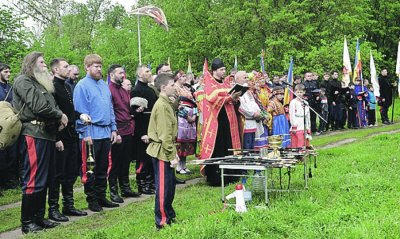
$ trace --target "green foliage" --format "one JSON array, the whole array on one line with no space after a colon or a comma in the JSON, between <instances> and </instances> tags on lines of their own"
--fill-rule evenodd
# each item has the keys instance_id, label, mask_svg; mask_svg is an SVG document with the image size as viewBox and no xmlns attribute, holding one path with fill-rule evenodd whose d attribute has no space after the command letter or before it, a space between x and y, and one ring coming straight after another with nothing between
<instances>
[{"instance_id":1,"label":"green foliage","mask_svg":"<svg viewBox=\"0 0 400 239\"><path fill-rule=\"evenodd\" d=\"M342 62L343 40L347 37L351 58L354 57L356 39L360 38L364 75L367 79L369 75L369 52L373 53L378 70L384 66L391 72L394 68L400 27L400 2L393 0L355 0L351 2L343 0L321 0L317 1L305 0L256 0L246 1L172 0L168 1L156 0L143 0L138 2L138 7L152 4L162 8L168 20L170 28L169 32L158 26L150 17L140 16L142 59L143 64L151 63L154 67L170 58L173 70L186 69L189 58L195 73L201 72L204 58L211 60L215 57L222 57L229 70L233 65L235 54L238 59L239 69L247 70L260 69L260 51L265 48L265 64L267 72L274 74L284 74L288 68L290 56L294 56L295 74L300 74L306 71L315 71L321 75L324 71L341 70ZM137 16L130 16L121 5L113 5L108 1L91 0L86 3L63 2L62 6L66 8L61 17L61 24L49 22L40 38L34 40L30 50L44 51L46 60L56 57L65 57L73 64L81 66L85 55L89 53L99 53L104 59L104 68L113 63L118 63L126 66L128 78L133 78L138 62L138 53ZM19 49L14 51L23 56L27 52ZM17 36L20 42L23 37Z\"/></svg>"},{"instance_id":2,"label":"green foliage","mask_svg":"<svg viewBox=\"0 0 400 239\"><path fill-rule=\"evenodd\" d=\"M0 11L0 62L8 64L12 69L12 74L15 75L18 71L14 69L19 69L23 58L27 51L27 44L26 40L30 34L24 30L23 23L24 19L20 17L15 15L12 10L5 6L1 6Z\"/></svg>"}]
</instances>

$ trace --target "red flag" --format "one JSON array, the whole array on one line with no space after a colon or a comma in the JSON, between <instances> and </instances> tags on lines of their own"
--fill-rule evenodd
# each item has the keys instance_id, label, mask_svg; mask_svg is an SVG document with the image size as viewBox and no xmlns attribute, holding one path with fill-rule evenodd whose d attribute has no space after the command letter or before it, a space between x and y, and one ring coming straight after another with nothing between
<instances>
[{"instance_id":1,"label":"red flag","mask_svg":"<svg viewBox=\"0 0 400 239\"><path fill-rule=\"evenodd\" d=\"M136 9L131 12L131 14L140 15L150 16L155 21L160 25L164 27L167 32L169 30L167 20L162 9L159 8L151 5Z\"/></svg>"}]
</instances>

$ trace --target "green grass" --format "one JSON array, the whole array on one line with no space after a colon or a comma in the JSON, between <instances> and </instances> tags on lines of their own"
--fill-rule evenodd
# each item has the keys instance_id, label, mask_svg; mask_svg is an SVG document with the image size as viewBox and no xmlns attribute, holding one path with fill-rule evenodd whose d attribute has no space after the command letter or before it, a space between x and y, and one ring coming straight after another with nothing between
<instances>
[{"instance_id":1,"label":"green grass","mask_svg":"<svg viewBox=\"0 0 400 239\"><path fill-rule=\"evenodd\" d=\"M20 227L20 206L15 208L11 208L4 210L0 211L0 216L1 220L0 227L0 233L14 229ZM7 204L17 202L21 200L21 192L18 188L14 190L7 190L5 196L0 198L4 204ZM75 206L79 209L87 209L86 197L83 190L74 194ZM192 171L192 173L187 175L178 175L179 178L187 180L195 178L200 177L199 169L199 165L189 165L189 167ZM135 179L131 178L131 183L133 191L137 191ZM81 182L77 179L77 183L73 186L78 187L82 186ZM60 201L60 206L62 206L61 199Z\"/></svg>"},{"instance_id":2,"label":"green grass","mask_svg":"<svg viewBox=\"0 0 400 239\"><path fill-rule=\"evenodd\" d=\"M272 194L270 206L265 209L249 206L249 212L244 214L236 214L232 208L224 209L220 199L220 188L209 187L202 183L177 191L174 204L179 222L158 232L154 228L153 200L131 204L123 208L97 214L66 226L62 226L44 233L25 236L29 238L185 238L396 238L400 233L400 209L398 205L400 194L399 158L400 134L385 134L366 139L362 139L358 142L337 148L320 150L318 168L313 170L313 177L310 181L310 190L297 193ZM302 167L296 168L295 186L303 183L301 177ZM232 185L226 191L232 191Z\"/></svg>"}]
</instances>

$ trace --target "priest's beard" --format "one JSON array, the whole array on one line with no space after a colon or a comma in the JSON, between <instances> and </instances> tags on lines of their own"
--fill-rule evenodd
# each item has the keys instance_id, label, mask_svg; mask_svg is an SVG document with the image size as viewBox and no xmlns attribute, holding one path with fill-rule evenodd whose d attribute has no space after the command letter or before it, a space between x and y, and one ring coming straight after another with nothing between
<instances>
[{"instance_id":1,"label":"priest's beard","mask_svg":"<svg viewBox=\"0 0 400 239\"><path fill-rule=\"evenodd\" d=\"M34 71L34 76L37 81L45 88L47 92L52 93L54 92L53 78L47 69L40 71L39 69L35 68Z\"/></svg>"}]
</instances>

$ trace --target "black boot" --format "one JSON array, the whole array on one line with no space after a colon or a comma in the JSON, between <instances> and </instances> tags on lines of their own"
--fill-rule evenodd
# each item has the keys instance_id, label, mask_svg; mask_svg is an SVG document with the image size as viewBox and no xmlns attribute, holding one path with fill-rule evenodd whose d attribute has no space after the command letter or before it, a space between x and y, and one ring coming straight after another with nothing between
<instances>
[{"instance_id":1,"label":"black boot","mask_svg":"<svg viewBox=\"0 0 400 239\"><path fill-rule=\"evenodd\" d=\"M114 203L110 201L106 198L102 198L98 200L98 202L101 207L112 208L119 207L119 204Z\"/></svg>"},{"instance_id":2,"label":"black boot","mask_svg":"<svg viewBox=\"0 0 400 239\"><path fill-rule=\"evenodd\" d=\"M176 184L184 184L187 182L185 180L179 179L178 176L177 178L175 174Z\"/></svg>"},{"instance_id":3,"label":"black boot","mask_svg":"<svg viewBox=\"0 0 400 239\"><path fill-rule=\"evenodd\" d=\"M63 205L62 213L67 216L87 216L87 212L81 211L82 210L78 210L74 207L73 190L73 183L66 183L62 185Z\"/></svg>"},{"instance_id":4,"label":"black boot","mask_svg":"<svg viewBox=\"0 0 400 239\"><path fill-rule=\"evenodd\" d=\"M119 182L120 187L121 191L121 195L124 197L138 197L142 194L141 193L133 192L131 189L129 181L129 176L122 176L124 177L120 177Z\"/></svg>"},{"instance_id":5,"label":"black boot","mask_svg":"<svg viewBox=\"0 0 400 239\"><path fill-rule=\"evenodd\" d=\"M49 209L49 218L55 221L61 222L65 222L70 220L64 215L60 213L59 208L59 203L60 184L55 184L57 185L52 185L49 189L49 195L48 199Z\"/></svg>"},{"instance_id":6,"label":"black boot","mask_svg":"<svg viewBox=\"0 0 400 239\"><path fill-rule=\"evenodd\" d=\"M138 187L138 191L139 193L143 193L143 191L145 187L145 180L137 177L136 180L137 185Z\"/></svg>"},{"instance_id":7,"label":"black boot","mask_svg":"<svg viewBox=\"0 0 400 239\"><path fill-rule=\"evenodd\" d=\"M109 182L110 196L111 201L117 203L122 203L125 201L119 196L118 192L118 188L117 179L115 178L109 178Z\"/></svg>"},{"instance_id":8,"label":"black boot","mask_svg":"<svg viewBox=\"0 0 400 239\"><path fill-rule=\"evenodd\" d=\"M149 176L146 176L144 188L142 192L140 193L146 194L150 194L148 195L155 194L155 190L153 189L154 181L152 176L151 175L147 175Z\"/></svg>"},{"instance_id":9,"label":"black boot","mask_svg":"<svg viewBox=\"0 0 400 239\"><path fill-rule=\"evenodd\" d=\"M98 204L102 207L110 208L119 207L119 204L114 203L108 200L106 197L107 180L105 179L97 179L95 188L97 200Z\"/></svg>"},{"instance_id":10,"label":"black boot","mask_svg":"<svg viewBox=\"0 0 400 239\"><path fill-rule=\"evenodd\" d=\"M86 182L84 185L84 191L86 195L86 200L88 203L88 209L94 212L99 212L103 210L104 209L100 206L96 197L96 193L94 189L95 186L93 181L89 181L91 182Z\"/></svg>"},{"instance_id":11,"label":"black boot","mask_svg":"<svg viewBox=\"0 0 400 239\"><path fill-rule=\"evenodd\" d=\"M36 211L35 216L35 220L36 224L43 228L47 229L56 227L57 226L61 224L59 223L44 219L46 207L46 191L41 191L43 192L38 193L38 200L35 200L36 204L35 207Z\"/></svg>"},{"instance_id":12,"label":"black boot","mask_svg":"<svg viewBox=\"0 0 400 239\"><path fill-rule=\"evenodd\" d=\"M21 211L21 229L23 233L28 233L37 232L43 230L44 228L36 224L34 214L35 216L35 200L37 199L37 195L33 194L23 194L22 198Z\"/></svg>"}]
</instances>

